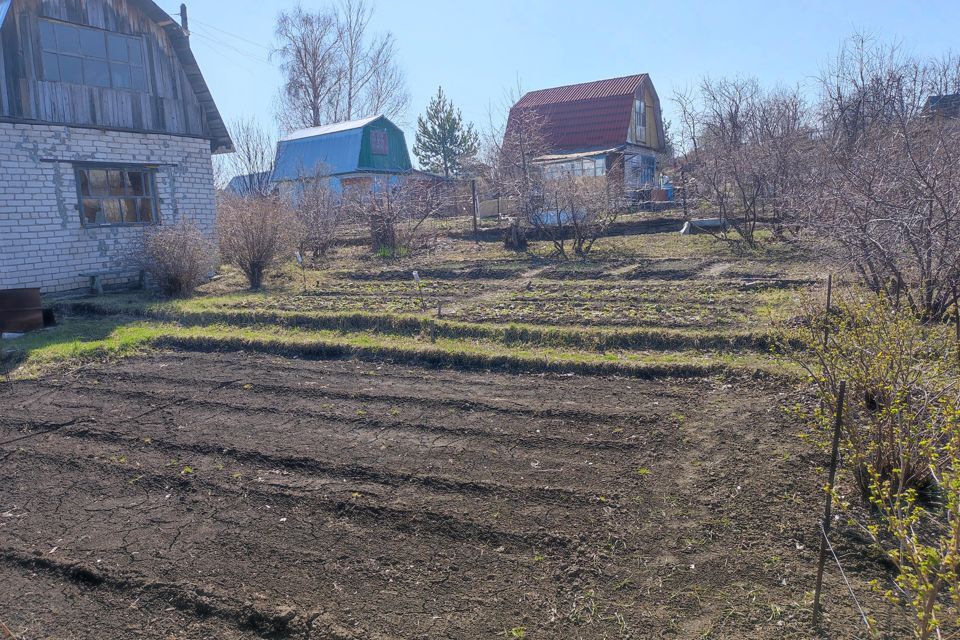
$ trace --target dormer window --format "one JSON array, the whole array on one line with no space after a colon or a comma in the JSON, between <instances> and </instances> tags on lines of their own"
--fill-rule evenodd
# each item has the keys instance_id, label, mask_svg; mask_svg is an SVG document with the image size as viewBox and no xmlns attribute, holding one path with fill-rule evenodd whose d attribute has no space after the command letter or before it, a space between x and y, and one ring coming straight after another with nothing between
<instances>
[{"instance_id":1,"label":"dormer window","mask_svg":"<svg viewBox=\"0 0 960 640\"><path fill-rule=\"evenodd\" d=\"M646 133L646 106L644 100L635 100L635 128L636 132L635 136L638 143L646 144L647 140Z\"/></svg>"},{"instance_id":2,"label":"dormer window","mask_svg":"<svg viewBox=\"0 0 960 640\"><path fill-rule=\"evenodd\" d=\"M147 91L143 44L141 38L63 22L41 19L39 23L42 54L42 76L45 81L64 82L99 87L139 91Z\"/></svg>"}]
</instances>

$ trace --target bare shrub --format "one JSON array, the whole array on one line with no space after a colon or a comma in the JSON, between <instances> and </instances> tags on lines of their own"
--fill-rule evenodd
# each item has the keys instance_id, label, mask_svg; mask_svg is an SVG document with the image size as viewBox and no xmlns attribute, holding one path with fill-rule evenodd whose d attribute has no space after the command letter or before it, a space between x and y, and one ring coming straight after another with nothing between
<instances>
[{"instance_id":1,"label":"bare shrub","mask_svg":"<svg viewBox=\"0 0 960 640\"><path fill-rule=\"evenodd\" d=\"M266 271L290 256L301 235L297 220L283 200L277 196L239 197L227 195L218 202L217 225L221 256L226 263L236 266L244 273L251 289L260 289Z\"/></svg>"},{"instance_id":2,"label":"bare shrub","mask_svg":"<svg viewBox=\"0 0 960 640\"><path fill-rule=\"evenodd\" d=\"M292 203L293 211L301 230L299 246L302 255L310 251L315 259L325 256L335 242L337 234L344 222L345 216L345 208L342 196L332 190L326 168L318 166L311 177L297 179L293 184L295 192L284 194Z\"/></svg>"},{"instance_id":3,"label":"bare shrub","mask_svg":"<svg viewBox=\"0 0 960 640\"><path fill-rule=\"evenodd\" d=\"M421 250L430 240L425 233L424 222L448 206L445 197L447 191L439 184L413 178L405 178L394 184L384 181L375 181L371 187L350 189L344 196L344 205L352 217L366 221L370 231L371 248L373 252L384 257L399 258Z\"/></svg>"},{"instance_id":4,"label":"bare shrub","mask_svg":"<svg viewBox=\"0 0 960 640\"><path fill-rule=\"evenodd\" d=\"M543 181L543 210L532 218L541 236L551 239L556 257L569 259L566 244L569 239L573 255L585 258L591 251L596 240L604 234L626 208L627 203L621 187L622 164L609 168L605 176L579 176L567 171L548 173Z\"/></svg>"},{"instance_id":5,"label":"bare shrub","mask_svg":"<svg viewBox=\"0 0 960 640\"><path fill-rule=\"evenodd\" d=\"M134 257L135 263L149 275L153 283L167 296L184 296L189 295L212 274L216 267L216 252L214 246L204 236L197 226L190 221L181 221L171 225L162 225L146 229L139 250Z\"/></svg>"}]
</instances>

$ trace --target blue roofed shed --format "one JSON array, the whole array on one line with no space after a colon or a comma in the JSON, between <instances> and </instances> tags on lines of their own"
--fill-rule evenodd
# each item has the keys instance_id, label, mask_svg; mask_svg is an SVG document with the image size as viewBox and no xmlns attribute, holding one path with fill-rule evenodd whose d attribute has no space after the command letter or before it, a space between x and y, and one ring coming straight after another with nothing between
<instances>
[{"instance_id":1,"label":"blue roofed shed","mask_svg":"<svg viewBox=\"0 0 960 640\"><path fill-rule=\"evenodd\" d=\"M321 175L330 177L332 185L336 190L351 183L371 182L375 175L401 175L410 173L412 168L403 132L385 116L375 116L367 118L300 130L290 134L281 139L278 144L272 181L280 183L314 178Z\"/></svg>"}]
</instances>

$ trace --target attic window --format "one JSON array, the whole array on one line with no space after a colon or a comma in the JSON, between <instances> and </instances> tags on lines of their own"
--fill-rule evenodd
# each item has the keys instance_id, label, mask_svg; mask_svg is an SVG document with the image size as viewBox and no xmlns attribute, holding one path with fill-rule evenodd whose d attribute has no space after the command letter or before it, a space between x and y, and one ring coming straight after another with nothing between
<instances>
[{"instance_id":1,"label":"attic window","mask_svg":"<svg viewBox=\"0 0 960 640\"><path fill-rule=\"evenodd\" d=\"M387 130L371 130L370 134L371 150L373 155L389 155Z\"/></svg>"},{"instance_id":2,"label":"attic window","mask_svg":"<svg viewBox=\"0 0 960 640\"><path fill-rule=\"evenodd\" d=\"M143 44L141 38L63 22L41 19L39 23L42 58L43 79L47 81L64 82L99 87L139 91L146 91L146 77Z\"/></svg>"},{"instance_id":3,"label":"attic window","mask_svg":"<svg viewBox=\"0 0 960 640\"><path fill-rule=\"evenodd\" d=\"M635 100L636 136L636 141L642 143L646 143L647 139L646 134L646 106L644 101L640 100Z\"/></svg>"}]
</instances>

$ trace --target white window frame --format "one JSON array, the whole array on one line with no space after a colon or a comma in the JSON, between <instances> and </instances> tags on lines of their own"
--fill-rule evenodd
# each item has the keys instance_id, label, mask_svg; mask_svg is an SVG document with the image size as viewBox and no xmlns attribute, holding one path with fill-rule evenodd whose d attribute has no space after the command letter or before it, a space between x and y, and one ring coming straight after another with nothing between
<instances>
[{"instance_id":1,"label":"white window frame","mask_svg":"<svg viewBox=\"0 0 960 640\"><path fill-rule=\"evenodd\" d=\"M640 99L635 99L635 135L636 141L645 144L647 143L646 129L646 105L644 100Z\"/></svg>"}]
</instances>

